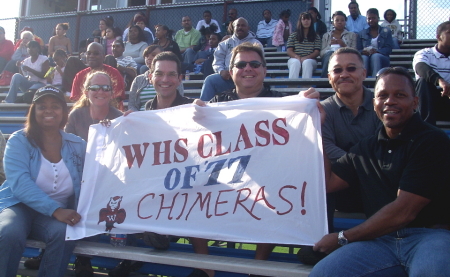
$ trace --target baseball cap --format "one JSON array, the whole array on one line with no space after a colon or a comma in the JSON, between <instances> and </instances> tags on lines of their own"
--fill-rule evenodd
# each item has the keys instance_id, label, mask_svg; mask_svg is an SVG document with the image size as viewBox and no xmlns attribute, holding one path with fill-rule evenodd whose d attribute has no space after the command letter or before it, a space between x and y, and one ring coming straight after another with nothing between
<instances>
[{"instance_id":1,"label":"baseball cap","mask_svg":"<svg viewBox=\"0 0 450 277\"><path fill-rule=\"evenodd\" d=\"M64 93L56 87L49 85L47 85L37 90L35 94L34 95L32 103L33 102L34 103L41 98L45 96L52 96L56 98L62 102L66 105L67 105L64 97Z\"/></svg>"}]
</instances>

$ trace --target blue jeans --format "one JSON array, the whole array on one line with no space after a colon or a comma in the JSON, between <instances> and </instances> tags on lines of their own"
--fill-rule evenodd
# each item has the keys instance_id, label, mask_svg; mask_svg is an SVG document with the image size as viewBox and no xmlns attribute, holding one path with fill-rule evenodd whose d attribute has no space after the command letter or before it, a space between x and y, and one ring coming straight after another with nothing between
<instances>
[{"instance_id":1,"label":"blue jeans","mask_svg":"<svg viewBox=\"0 0 450 277\"><path fill-rule=\"evenodd\" d=\"M322 68L321 77L323 78L327 78L328 76L328 68L329 60L331 56L334 52L335 51L328 51L323 55L322 60Z\"/></svg>"},{"instance_id":2,"label":"blue jeans","mask_svg":"<svg viewBox=\"0 0 450 277\"><path fill-rule=\"evenodd\" d=\"M10 85L10 88L7 95L5 99L5 102L9 103L13 103L16 101L17 95L19 91L26 92L30 89L38 89L44 86L45 86L45 84L38 82L34 81L30 81L25 77L19 73L17 73L13 75Z\"/></svg>"},{"instance_id":3,"label":"blue jeans","mask_svg":"<svg viewBox=\"0 0 450 277\"><path fill-rule=\"evenodd\" d=\"M204 81L201 91L200 99L204 101L208 101L212 99L215 95L225 91L233 88L234 84L231 78L228 80L223 79L221 75L218 73L214 73L216 74L209 75Z\"/></svg>"},{"instance_id":4,"label":"blue jeans","mask_svg":"<svg viewBox=\"0 0 450 277\"><path fill-rule=\"evenodd\" d=\"M393 37L392 40L392 49L400 49L400 47L398 39L395 37Z\"/></svg>"},{"instance_id":5,"label":"blue jeans","mask_svg":"<svg viewBox=\"0 0 450 277\"><path fill-rule=\"evenodd\" d=\"M22 254L24 250L27 237L35 239L46 243L46 250L40 265L38 276L64 276L66 272L69 260L75 246L75 241L65 241L66 228L67 224L61 222L51 217L42 214L36 211L22 203L20 203L3 210L0 214L0 277L5 277L16 276L17 271Z\"/></svg>"},{"instance_id":6,"label":"blue jeans","mask_svg":"<svg viewBox=\"0 0 450 277\"><path fill-rule=\"evenodd\" d=\"M310 277L321 276L343 276L347 277L366 276L406 276L450 276L450 231L442 229L416 228L405 228L373 240L356 242L351 243L336 250L318 263L311 272Z\"/></svg>"},{"instance_id":7,"label":"blue jeans","mask_svg":"<svg viewBox=\"0 0 450 277\"><path fill-rule=\"evenodd\" d=\"M187 48L183 54L182 55L182 56L184 60L185 61L181 61L185 63L192 64L194 62L194 58L196 54L196 52L191 48Z\"/></svg>"},{"instance_id":8,"label":"blue jeans","mask_svg":"<svg viewBox=\"0 0 450 277\"><path fill-rule=\"evenodd\" d=\"M388 56L385 56L379 53L375 53L370 56L362 55L364 65L367 71L367 75L370 76L375 77L375 76L379 70L385 67L389 67L390 63L390 60Z\"/></svg>"}]
</instances>

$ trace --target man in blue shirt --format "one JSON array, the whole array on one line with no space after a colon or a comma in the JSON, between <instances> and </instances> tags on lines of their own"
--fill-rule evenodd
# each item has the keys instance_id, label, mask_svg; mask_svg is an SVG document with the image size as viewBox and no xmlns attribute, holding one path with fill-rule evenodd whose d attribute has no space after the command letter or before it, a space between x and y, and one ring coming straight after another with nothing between
<instances>
[{"instance_id":1,"label":"man in blue shirt","mask_svg":"<svg viewBox=\"0 0 450 277\"><path fill-rule=\"evenodd\" d=\"M351 32L358 33L364 29L366 29L369 27L365 16L360 15L359 6L359 5L356 1L354 2L350 2L348 6L350 14L347 18L346 27L347 30Z\"/></svg>"}]
</instances>

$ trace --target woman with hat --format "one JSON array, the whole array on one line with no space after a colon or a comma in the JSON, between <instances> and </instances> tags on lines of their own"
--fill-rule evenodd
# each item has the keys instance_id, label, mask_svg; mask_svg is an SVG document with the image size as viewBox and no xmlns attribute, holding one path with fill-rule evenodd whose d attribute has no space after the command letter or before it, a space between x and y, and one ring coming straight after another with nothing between
<instances>
[{"instance_id":1,"label":"woman with hat","mask_svg":"<svg viewBox=\"0 0 450 277\"><path fill-rule=\"evenodd\" d=\"M46 243L46 250L39 271L39 276L65 276L69 260L75 245L75 241L65 241L66 225L74 226L80 221L81 217L76 211L80 191L86 144L81 138L74 135L65 133L62 129L67 122L68 114L68 109L63 92L52 86L45 86L35 93L26 121L25 128L12 134L7 143L4 159L4 164L6 179L0 192L0 266L3 276L15 276L25 247L26 238L39 240Z\"/></svg>"}]
</instances>

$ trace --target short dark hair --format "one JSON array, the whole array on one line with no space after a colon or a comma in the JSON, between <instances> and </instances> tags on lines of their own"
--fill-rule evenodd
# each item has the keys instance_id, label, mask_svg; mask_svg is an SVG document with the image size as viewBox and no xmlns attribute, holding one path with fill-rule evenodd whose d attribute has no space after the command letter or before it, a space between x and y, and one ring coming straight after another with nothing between
<instances>
[{"instance_id":1,"label":"short dark hair","mask_svg":"<svg viewBox=\"0 0 450 277\"><path fill-rule=\"evenodd\" d=\"M341 54L352 54L356 55L363 66L364 66L363 57L362 59L361 53L357 50L353 48L347 47L341 47L332 54L329 59L331 61L334 56ZM329 68L331 65L331 63L329 63Z\"/></svg>"},{"instance_id":2,"label":"short dark hair","mask_svg":"<svg viewBox=\"0 0 450 277\"><path fill-rule=\"evenodd\" d=\"M448 29L450 29L450 21L446 21L444 22L439 25L438 24L437 31L436 35L439 36L440 34Z\"/></svg>"},{"instance_id":3,"label":"short dark hair","mask_svg":"<svg viewBox=\"0 0 450 277\"><path fill-rule=\"evenodd\" d=\"M212 17L212 15L211 11L207 10L206 9L203 13L203 14L207 13L211 15Z\"/></svg>"},{"instance_id":4,"label":"short dark hair","mask_svg":"<svg viewBox=\"0 0 450 277\"><path fill-rule=\"evenodd\" d=\"M347 17L345 13L341 11L337 11L333 13L332 18L333 19L335 18L333 17L339 16L343 16L345 20L346 21L347 21Z\"/></svg>"},{"instance_id":5,"label":"short dark hair","mask_svg":"<svg viewBox=\"0 0 450 277\"><path fill-rule=\"evenodd\" d=\"M37 48L38 50L39 55L41 52L41 47L39 43L37 41L33 40L31 41L29 41L27 45L27 48Z\"/></svg>"},{"instance_id":6,"label":"short dark hair","mask_svg":"<svg viewBox=\"0 0 450 277\"><path fill-rule=\"evenodd\" d=\"M355 1L351 1L348 5L348 7L349 9L351 5L354 4L358 7L356 8L359 8L359 4Z\"/></svg>"},{"instance_id":7,"label":"short dark hair","mask_svg":"<svg viewBox=\"0 0 450 277\"><path fill-rule=\"evenodd\" d=\"M157 61L172 61L176 62L177 66L177 72L180 76L181 72L181 63L178 57L173 52L165 51L166 52L162 52L155 56L155 57L152 62L151 68L150 69L150 73L153 73L154 71L155 65Z\"/></svg>"},{"instance_id":8,"label":"short dark hair","mask_svg":"<svg viewBox=\"0 0 450 277\"><path fill-rule=\"evenodd\" d=\"M413 96L416 96L415 85L415 83L412 77L406 68L400 67L389 67L382 69L383 71L377 75L376 81L375 84L375 88L376 88L379 81L382 77L392 74L403 76L408 80L408 84L409 84L412 90L413 94Z\"/></svg>"},{"instance_id":9,"label":"short dark hair","mask_svg":"<svg viewBox=\"0 0 450 277\"><path fill-rule=\"evenodd\" d=\"M384 18L387 22L387 20L386 16L388 12L392 12L394 16L393 19L394 20L395 20L397 15L395 11L392 9L387 9L384 13Z\"/></svg>"},{"instance_id":10,"label":"short dark hair","mask_svg":"<svg viewBox=\"0 0 450 277\"><path fill-rule=\"evenodd\" d=\"M367 10L366 15L370 14L374 14L378 17L379 17L379 13L378 9L374 8L371 8Z\"/></svg>"},{"instance_id":11,"label":"short dark hair","mask_svg":"<svg viewBox=\"0 0 450 277\"><path fill-rule=\"evenodd\" d=\"M155 44L151 44L153 45L150 45L144 50L143 55L144 58L151 54L154 50L158 49L162 52L165 50L160 46Z\"/></svg>"},{"instance_id":12,"label":"short dark hair","mask_svg":"<svg viewBox=\"0 0 450 277\"><path fill-rule=\"evenodd\" d=\"M122 39L117 39L115 40L114 40L113 44L117 42L118 43L124 48L125 48L124 43Z\"/></svg>"},{"instance_id":13,"label":"short dark hair","mask_svg":"<svg viewBox=\"0 0 450 277\"><path fill-rule=\"evenodd\" d=\"M262 63L262 64L265 68L266 64L266 63L263 52L259 44L255 43L253 44L249 42L245 42L241 44L240 44L232 49L232 55L229 68L232 69L234 66L234 62L237 54L243 52L255 52L260 56Z\"/></svg>"},{"instance_id":14,"label":"short dark hair","mask_svg":"<svg viewBox=\"0 0 450 277\"><path fill-rule=\"evenodd\" d=\"M264 16L265 11L268 11L271 15L271 11L269 9L265 9L264 11L263 9L262 15Z\"/></svg>"},{"instance_id":15,"label":"short dark hair","mask_svg":"<svg viewBox=\"0 0 450 277\"><path fill-rule=\"evenodd\" d=\"M213 35L215 35L220 43L220 40L221 42L222 37L220 33L216 33L214 32L210 34L210 36Z\"/></svg>"},{"instance_id":16,"label":"short dark hair","mask_svg":"<svg viewBox=\"0 0 450 277\"><path fill-rule=\"evenodd\" d=\"M133 28L136 28L134 29L138 30L138 38L139 42L146 42L146 39L144 31L137 25L133 25L129 27L129 31L130 30Z\"/></svg>"}]
</instances>

